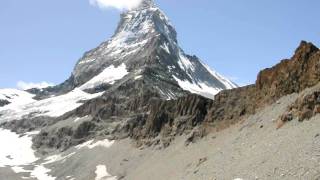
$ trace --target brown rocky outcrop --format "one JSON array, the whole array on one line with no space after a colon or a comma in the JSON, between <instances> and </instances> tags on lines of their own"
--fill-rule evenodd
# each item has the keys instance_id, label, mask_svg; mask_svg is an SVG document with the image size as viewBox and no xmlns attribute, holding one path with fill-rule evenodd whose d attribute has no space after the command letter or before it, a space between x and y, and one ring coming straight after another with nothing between
<instances>
[{"instance_id":1,"label":"brown rocky outcrop","mask_svg":"<svg viewBox=\"0 0 320 180\"><path fill-rule=\"evenodd\" d=\"M216 96L211 109L207 116L205 125L210 129L218 130L226 127L241 120L247 115L254 114L258 109L275 102L282 97L294 93L298 93L307 88L314 86L320 82L320 52L318 48L312 44L302 41L300 45L295 52L294 56L290 59L284 60L273 67L261 71L257 77L256 84L245 87L222 91ZM307 109L301 109L300 114L301 118L306 118L310 117L312 113L319 110L317 107L313 106ZM283 115L282 119L288 120L293 118L288 111L287 115Z\"/></svg>"},{"instance_id":2,"label":"brown rocky outcrop","mask_svg":"<svg viewBox=\"0 0 320 180\"><path fill-rule=\"evenodd\" d=\"M285 114L291 114L291 119L297 118L300 122L301 121L307 120L320 113L320 88L316 88L310 92L309 93L300 95L300 97L290 106ZM284 122L286 122L284 118L280 119Z\"/></svg>"},{"instance_id":3,"label":"brown rocky outcrop","mask_svg":"<svg viewBox=\"0 0 320 180\"><path fill-rule=\"evenodd\" d=\"M279 98L287 94L296 93L300 92L306 88L311 87L317 84L320 80L320 52L318 48L311 43L309 43L302 41L300 45L295 52L294 56L290 59L283 60L275 66L264 70L259 73L256 83L257 91L258 91L263 102L268 102Z\"/></svg>"}]
</instances>

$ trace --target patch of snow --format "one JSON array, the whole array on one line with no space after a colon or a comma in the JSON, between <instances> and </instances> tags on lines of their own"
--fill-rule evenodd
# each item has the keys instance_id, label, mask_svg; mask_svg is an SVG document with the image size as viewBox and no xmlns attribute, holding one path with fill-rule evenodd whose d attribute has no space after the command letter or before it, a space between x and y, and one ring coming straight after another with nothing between
<instances>
[{"instance_id":1,"label":"patch of snow","mask_svg":"<svg viewBox=\"0 0 320 180\"><path fill-rule=\"evenodd\" d=\"M161 47L161 48L165 50L169 55L170 53L170 51L168 46L167 43L165 43L159 47Z\"/></svg>"},{"instance_id":2,"label":"patch of snow","mask_svg":"<svg viewBox=\"0 0 320 180\"><path fill-rule=\"evenodd\" d=\"M211 99L214 99L214 96L222 90L224 90L218 88L212 87L203 82L196 83L192 83L187 80L181 80L175 76L173 76L174 78L178 83L181 88L192 93L198 94Z\"/></svg>"},{"instance_id":3,"label":"patch of snow","mask_svg":"<svg viewBox=\"0 0 320 180\"><path fill-rule=\"evenodd\" d=\"M103 140L95 142L93 141L95 140L91 140L79 145L74 148L79 149L81 149L87 147L85 148L92 149L96 147L102 147L107 148L111 147L114 143L116 141L111 141L107 139Z\"/></svg>"},{"instance_id":4,"label":"patch of snow","mask_svg":"<svg viewBox=\"0 0 320 180\"><path fill-rule=\"evenodd\" d=\"M83 147L87 147L94 142L92 141L94 140L90 140L88 141L83 143L76 146L74 147L79 150L80 149L85 148Z\"/></svg>"},{"instance_id":5,"label":"patch of snow","mask_svg":"<svg viewBox=\"0 0 320 180\"><path fill-rule=\"evenodd\" d=\"M169 100L176 99L176 95L170 90L163 90L159 88L160 93L166 97L166 100Z\"/></svg>"},{"instance_id":6,"label":"patch of snow","mask_svg":"<svg viewBox=\"0 0 320 180\"><path fill-rule=\"evenodd\" d=\"M130 31L122 31L118 33L109 43L107 47L110 48L125 48L129 46L127 45L135 46L139 46L139 44L131 44L127 41L135 37L136 35L136 34ZM139 42L137 43L141 43L143 42Z\"/></svg>"},{"instance_id":7,"label":"patch of snow","mask_svg":"<svg viewBox=\"0 0 320 180\"><path fill-rule=\"evenodd\" d=\"M192 63L183 53L183 52L180 51L179 54L179 59L178 63L181 69L185 70L187 72L190 68L190 70L195 71L194 65Z\"/></svg>"},{"instance_id":8,"label":"patch of snow","mask_svg":"<svg viewBox=\"0 0 320 180\"><path fill-rule=\"evenodd\" d=\"M66 113L75 109L83 104L82 100L83 101L95 98L102 95L102 93L90 94L83 91L77 88L72 91L66 94L58 96L53 97L46 99L20 105L20 104L13 103L3 107L0 107L1 121L19 120L24 116L32 114L33 117L43 116L58 117Z\"/></svg>"},{"instance_id":9,"label":"patch of snow","mask_svg":"<svg viewBox=\"0 0 320 180\"><path fill-rule=\"evenodd\" d=\"M221 75L215 71L214 71L206 64L202 62L201 63L206 69L210 74L216 78L225 85L227 89L231 89L239 87L237 85Z\"/></svg>"},{"instance_id":10,"label":"patch of snow","mask_svg":"<svg viewBox=\"0 0 320 180\"><path fill-rule=\"evenodd\" d=\"M17 166L27 164L29 164L39 159L34 155L34 152L32 148L32 137L28 135L23 136L21 137L17 134L8 130L2 129L0 129L0 144L2 144L0 152L0 167L11 166Z\"/></svg>"},{"instance_id":11,"label":"patch of snow","mask_svg":"<svg viewBox=\"0 0 320 180\"><path fill-rule=\"evenodd\" d=\"M74 122L78 122L81 118L77 117L74 121Z\"/></svg>"},{"instance_id":12,"label":"patch of snow","mask_svg":"<svg viewBox=\"0 0 320 180\"><path fill-rule=\"evenodd\" d=\"M33 149L32 148L32 135L39 133L35 132L27 133L26 135L22 136L8 130L0 129L0 144L2 144L0 154L0 167L10 167L16 173L30 173L30 178L35 178L39 180L55 180L55 178L47 174L51 170L46 168L42 165L36 165L33 170L26 170L22 167L34 164L39 158L36 157Z\"/></svg>"},{"instance_id":13,"label":"patch of snow","mask_svg":"<svg viewBox=\"0 0 320 180\"><path fill-rule=\"evenodd\" d=\"M134 79L137 80L142 78L143 76L142 75L138 75L137 77L136 75Z\"/></svg>"},{"instance_id":14,"label":"patch of snow","mask_svg":"<svg viewBox=\"0 0 320 180\"><path fill-rule=\"evenodd\" d=\"M30 171L31 170L26 170L22 167L18 166L12 166L11 169L16 173L29 173Z\"/></svg>"},{"instance_id":15,"label":"patch of snow","mask_svg":"<svg viewBox=\"0 0 320 180\"><path fill-rule=\"evenodd\" d=\"M75 180L75 178L71 176L67 176L65 177L69 180Z\"/></svg>"},{"instance_id":16,"label":"patch of snow","mask_svg":"<svg viewBox=\"0 0 320 180\"><path fill-rule=\"evenodd\" d=\"M117 67L115 67L112 65L107 68L99 74L80 87L81 90L89 89L104 84L114 84L116 80L122 79L125 76L129 73L126 68L126 66L124 63Z\"/></svg>"},{"instance_id":17,"label":"patch of snow","mask_svg":"<svg viewBox=\"0 0 320 180\"><path fill-rule=\"evenodd\" d=\"M60 155L62 154L54 155L50 156L45 159L46 162L42 164L46 165L44 164L50 164L56 162L62 161L63 162L67 159L71 157L75 154L77 153L74 152L72 153L71 153L65 156Z\"/></svg>"},{"instance_id":18,"label":"patch of snow","mask_svg":"<svg viewBox=\"0 0 320 180\"><path fill-rule=\"evenodd\" d=\"M45 81L38 83L29 82L19 81L17 84L17 86L19 89L26 90L34 88L41 89L46 88L51 86L55 86L53 85L55 84L46 82Z\"/></svg>"},{"instance_id":19,"label":"patch of snow","mask_svg":"<svg viewBox=\"0 0 320 180\"><path fill-rule=\"evenodd\" d=\"M35 168L31 173L31 177L33 177L37 179L38 180L55 180L56 178L52 176L48 175L48 174L51 170L41 165L37 166Z\"/></svg>"},{"instance_id":20,"label":"patch of snow","mask_svg":"<svg viewBox=\"0 0 320 180\"><path fill-rule=\"evenodd\" d=\"M175 66L171 65L173 66L168 66L168 68L170 72L174 69L175 69Z\"/></svg>"},{"instance_id":21,"label":"patch of snow","mask_svg":"<svg viewBox=\"0 0 320 180\"><path fill-rule=\"evenodd\" d=\"M95 170L96 176L95 180L117 180L116 176L111 176L107 171L107 167L104 165L100 165L96 166L96 172Z\"/></svg>"},{"instance_id":22,"label":"patch of snow","mask_svg":"<svg viewBox=\"0 0 320 180\"><path fill-rule=\"evenodd\" d=\"M79 62L79 64L83 64L90 63L96 60L94 59L85 59L87 60L83 60Z\"/></svg>"},{"instance_id":23,"label":"patch of snow","mask_svg":"<svg viewBox=\"0 0 320 180\"><path fill-rule=\"evenodd\" d=\"M88 119L89 115L82 117L77 117L72 121L77 122L82 121Z\"/></svg>"}]
</instances>

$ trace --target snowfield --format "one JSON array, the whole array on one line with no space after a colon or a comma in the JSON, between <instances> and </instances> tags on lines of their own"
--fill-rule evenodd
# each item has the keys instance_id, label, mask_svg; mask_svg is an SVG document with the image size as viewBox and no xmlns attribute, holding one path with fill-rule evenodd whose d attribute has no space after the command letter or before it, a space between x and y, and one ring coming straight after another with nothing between
<instances>
[{"instance_id":1,"label":"snowfield","mask_svg":"<svg viewBox=\"0 0 320 180\"><path fill-rule=\"evenodd\" d=\"M27 101L27 100L22 103L20 101L14 102L6 106L0 108L1 119L0 122L14 120L19 120L26 116L32 114L33 117L45 116L54 117L58 117L66 113L75 109L83 104L81 101L92 99L102 95L102 93L90 94L83 91L77 88L72 91L66 94L49 98L47 99L37 101L35 100L31 100ZM25 96L22 97L25 98Z\"/></svg>"},{"instance_id":2,"label":"snowfield","mask_svg":"<svg viewBox=\"0 0 320 180\"><path fill-rule=\"evenodd\" d=\"M219 93L219 92L224 89L215 88L217 87L212 87L208 85L204 82L201 82L197 84L196 82L191 83L190 81L186 80L181 80L178 78L174 76L173 76L174 78L178 83L181 88L192 93L198 94L211 99L214 99L214 96Z\"/></svg>"},{"instance_id":3,"label":"snowfield","mask_svg":"<svg viewBox=\"0 0 320 180\"><path fill-rule=\"evenodd\" d=\"M11 102L9 103L13 103L21 105L30 103L35 101L36 100L32 99L35 95L29 93L25 91L14 89L0 89L0 100L5 100Z\"/></svg>"},{"instance_id":4,"label":"snowfield","mask_svg":"<svg viewBox=\"0 0 320 180\"><path fill-rule=\"evenodd\" d=\"M0 157L0 167L10 167L16 173L23 173L28 172L30 173L30 177L35 178L39 180L55 180L55 178L47 174L51 170L46 168L42 165L36 165L33 170L25 170L22 166L32 165L39 159L35 156L35 152L32 148L32 136L39 132L35 132L29 133L21 137L17 134L8 130L0 129L0 143L4 145L1 146Z\"/></svg>"},{"instance_id":5,"label":"snowfield","mask_svg":"<svg viewBox=\"0 0 320 180\"><path fill-rule=\"evenodd\" d=\"M110 141L107 139L104 140L95 142L93 141L95 140L91 140L77 146L76 145L76 149L81 150L79 149L85 148L92 149L96 147L100 147L98 146L108 148L112 146L114 142L115 141Z\"/></svg>"},{"instance_id":6,"label":"snowfield","mask_svg":"<svg viewBox=\"0 0 320 180\"><path fill-rule=\"evenodd\" d=\"M31 147L32 147L31 135L32 133L29 134L21 137L17 134L5 129L0 129L0 141L3 146L1 146L0 157L0 167L11 166L15 166L25 164L29 164L37 160L38 160L36 156L35 157L34 152Z\"/></svg>"},{"instance_id":7,"label":"snowfield","mask_svg":"<svg viewBox=\"0 0 320 180\"><path fill-rule=\"evenodd\" d=\"M104 84L114 84L116 80L122 79L125 76L129 73L126 68L126 66L124 63L117 67L114 67L112 64L111 66L107 68L99 74L80 87L81 90L90 89L98 86Z\"/></svg>"},{"instance_id":8,"label":"snowfield","mask_svg":"<svg viewBox=\"0 0 320 180\"><path fill-rule=\"evenodd\" d=\"M41 158L36 156L35 152L32 148L32 136L37 134L40 132L31 132L21 136L20 135L5 129L0 129L0 144L2 144L0 152L0 168L8 168L12 169L14 173L21 174L22 179L29 179L34 178L38 180L56 180L57 178L49 174L54 170L48 167L55 167L56 164L63 164L68 160L74 158L76 159L75 155L81 156L81 150L90 151L96 148L109 148L113 145L114 141L104 140L94 142L93 140L87 142L80 145L71 152L67 154L60 153L56 154L46 157ZM109 174L105 165L97 165L95 173L96 173L96 180L115 180L118 178ZM66 179L72 179L71 176L66 177Z\"/></svg>"}]
</instances>

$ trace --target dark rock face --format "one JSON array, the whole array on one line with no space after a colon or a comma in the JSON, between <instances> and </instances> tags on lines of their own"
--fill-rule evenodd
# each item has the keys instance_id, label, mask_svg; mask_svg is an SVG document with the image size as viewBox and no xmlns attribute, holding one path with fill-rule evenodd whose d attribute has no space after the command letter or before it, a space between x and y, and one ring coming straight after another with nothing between
<instances>
[{"instance_id":1,"label":"dark rock face","mask_svg":"<svg viewBox=\"0 0 320 180\"><path fill-rule=\"evenodd\" d=\"M39 100L45 99L53 95L61 95L66 93L74 89L75 88L74 81L74 77L72 76L64 82L56 86L49 87L41 89L33 88L34 89L25 90L28 92L36 95L34 98L34 99Z\"/></svg>"},{"instance_id":2,"label":"dark rock face","mask_svg":"<svg viewBox=\"0 0 320 180\"><path fill-rule=\"evenodd\" d=\"M67 149L72 146L74 146L80 144L93 137L92 135L94 135L97 127L96 128L96 123L87 121L80 124L81 125L70 127L72 126L67 126L59 128L55 128L50 131L42 131L34 138L33 139L33 146L38 149L42 148L42 153L46 153L45 149L58 149L62 151L66 150Z\"/></svg>"},{"instance_id":3,"label":"dark rock face","mask_svg":"<svg viewBox=\"0 0 320 180\"><path fill-rule=\"evenodd\" d=\"M10 102L6 100L0 100L0 107L2 107L6 105L10 104Z\"/></svg>"},{"instance_id":4,"label":"dark rock face","mask_svg":"<svg viewBox=\"0 0 320 180\"><path fill-rule=\"evenodd\" d=\"M169 145L170 142L175 136L185 134L190 132L196 127L202 124L209 110L212 105L212 100L196 95L188 95L188 96L180 98L176 100L167 101L159 100L154 100L151 104L149 108L149 114L143 127L141 127L141 131L132 132L132 138L143 142L144 141L150 143L159 143L159 141L152 141L156 137L160 135L160 139L161 143L165 146Z\"/></svg>"},{"instance_id":5,"label":"dark rock face","mask_svg":"<svg viewBox=\"0 0 320 180\"><path fill-rule=\"evenodd\" d=\"M212 106L206 118L206 125L209 130L219 130L225 128L234 123L238 122L247 115L254 114L259 107L256 101L258 94L256 87L253 85L244 87L238 88L231 90L222 91L216 96Z\"/></svg>"},{"instance_id":6,"label":"dark rock face","mask_svg":"<svg viewBox=\"0 0 320 180\"><path fill-rule=\"evenodd\" d=\"M54 118L44 117L38 117L36 118L31 118L33 119L26 118L19 120L5 122L0 125L0 127L12 130L14 132L21 134L39 129L50 125L55 123L56 120Z\"/></svg>"}]
</instances>

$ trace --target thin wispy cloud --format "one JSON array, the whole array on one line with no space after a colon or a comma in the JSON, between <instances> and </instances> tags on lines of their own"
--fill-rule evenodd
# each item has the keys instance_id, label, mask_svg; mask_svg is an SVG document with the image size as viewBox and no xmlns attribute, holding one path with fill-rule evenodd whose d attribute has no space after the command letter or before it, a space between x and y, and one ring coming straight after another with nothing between
<instances>
[{"instance_id":1,"label":"thin wispy cloud","mask_svg":"<svg viewBox=\"0 0 320 180\"><path fill-rule=\"evenodd\" d=\"M102 9L114 8L122 11L123 10L129 10L138 6L142 1L143 0L89 0L90 4L94 6L98 7Z\"/></svg>"},{"instance_id":2,"label":"thin wispy cloud","mask_svg":"<svg viewBox=\"0 0 320 180\"><path fill-rule=\"evenodd\" d=\"M20 81L17 83L17 87L22 90L25 90L35 88L45 88L50 86L54 86L54 84L53 83L45 82L45 81L38 83L28 82Z\"/></svg>"}]
</instances>

